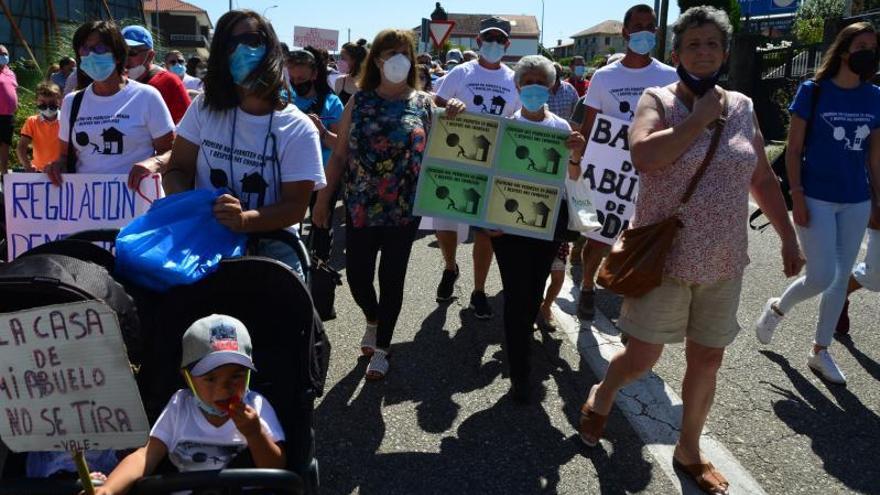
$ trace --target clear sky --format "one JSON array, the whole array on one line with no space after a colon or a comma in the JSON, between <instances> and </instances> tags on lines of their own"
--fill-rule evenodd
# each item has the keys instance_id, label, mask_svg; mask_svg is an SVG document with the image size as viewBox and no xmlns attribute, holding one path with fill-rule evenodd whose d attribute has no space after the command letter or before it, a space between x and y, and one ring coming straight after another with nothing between
<instances>
[{"instance_id":1,"label":"clear sky","mask_svg":"<svg viewBox=\"0 0 880 495\"><path fill-rule=\"evenodd\" d=\"M271 20L281 40L291 45L294 25L340 30L340 45L348 40L348 29L351 29L351 41L362 37L370 41L382 29L391 27L402 28L412 28L418 26L422 17L429 17L434 8L435 1L413 0L231 0L234 8L247 8L263 13ZM549 47L555 45L557 39L566 40L572 34L609 19L621 20L627 8L642 1L636 0L544 0L544 44ZM447 12L534 15L541 23L542 0L447 0L440 2ZM187 0L191 3L206 9L213 23L228 10L229 0ZM668 20L671 24L679 13L676 0L670 0ZM653 0L643 2L653 6Z\"/></svg>"}]
</instances>

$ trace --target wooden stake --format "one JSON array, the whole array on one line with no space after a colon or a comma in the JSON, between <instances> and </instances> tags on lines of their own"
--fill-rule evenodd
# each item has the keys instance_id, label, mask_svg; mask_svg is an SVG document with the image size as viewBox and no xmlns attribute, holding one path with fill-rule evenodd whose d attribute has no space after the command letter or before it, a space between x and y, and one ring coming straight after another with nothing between
<instances>
[{"instance_id":1,"label":"wooden stake","mask_svg":"<svg viewBox=\"0 0 880 495\"><path fill-rule=\"evenodd\" d=\"M85 495L95 495L95 491L92 482L89 469L86 461L83 452L78 450L73 453L74 462L77 468L78 473Z\"/></svg>"}]
</instances>

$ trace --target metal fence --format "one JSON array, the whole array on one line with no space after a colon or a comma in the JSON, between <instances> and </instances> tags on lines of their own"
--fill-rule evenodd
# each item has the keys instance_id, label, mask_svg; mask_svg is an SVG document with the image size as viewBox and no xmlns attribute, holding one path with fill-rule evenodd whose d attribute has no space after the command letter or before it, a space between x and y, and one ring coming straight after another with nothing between
<instances>
[{"instance_id":1,"label":"metal fence","mask_svg":"<svg viewBox=\"0 0 880 495\"><path fill-rule=\"evenodd\" d=\"M776 49L764 50L756 52L758 72L761 76L761 80L778 79L793 79L802 80L812 76L821 64L823 53L821 44L802 46L792 46Z\"/></svg>"}]
</instances>

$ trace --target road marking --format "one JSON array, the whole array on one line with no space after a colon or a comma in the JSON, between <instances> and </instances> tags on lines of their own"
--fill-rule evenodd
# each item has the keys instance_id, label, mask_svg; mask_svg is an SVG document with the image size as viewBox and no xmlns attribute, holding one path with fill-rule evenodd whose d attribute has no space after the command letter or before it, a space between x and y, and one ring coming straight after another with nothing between
<instances>
[{"instance_id":1,"label":"road marking","mask_svg":"<svg viewBox=\"0 0 880 495\"><path fill-rule=\"evenodd\" d=\"M690 480L679 476L672 465L672 457L680 426L681 398L658 376L652 372L621 390L615 402L638 434L669 480L684 494L700 494L704 493ZM577 348L596 376L604 376L610 358L623 347L620 341L618 330L606 316L597 310L593 324L590 328L582 327L575 316L577 303L572 295L578 291L567 276L554 311L561 330ZM723 445L704 433L701 438L701 446L705 454L730 482L730 493L735 494L767 495L758 483Z\"/></svg>"}]
</instances>

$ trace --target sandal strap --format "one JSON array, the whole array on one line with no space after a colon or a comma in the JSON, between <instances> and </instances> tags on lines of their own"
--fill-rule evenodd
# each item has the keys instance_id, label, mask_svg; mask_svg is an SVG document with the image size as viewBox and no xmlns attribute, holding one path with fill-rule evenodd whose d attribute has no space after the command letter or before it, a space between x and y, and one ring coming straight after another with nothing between
<instances>
[{"instance_id":1,"label":"sandal strap","mask_svg":"<svg viewBox=\"0 0 880 495\"><path fill-rule=\"evenodd\" d=\"M686 465L674 459L675 464L695 481L700 489L708 493L718 493L720 488L723 494L729 487L729 483L725 477L717 470L711 462L705 463Z\"/></svg>"},{"instance_id":2,"label":"sandal strap","mask_svg":"<svg viewBox=\"0 0 880 495\"><path fill-rule=\"evenodd\" d=\"M386 352L380 349L376 349L371 359L367 368L366 373L374 372L382 375L383 376L388 373L389 365Z\"/></svg>"}]
</instances>

